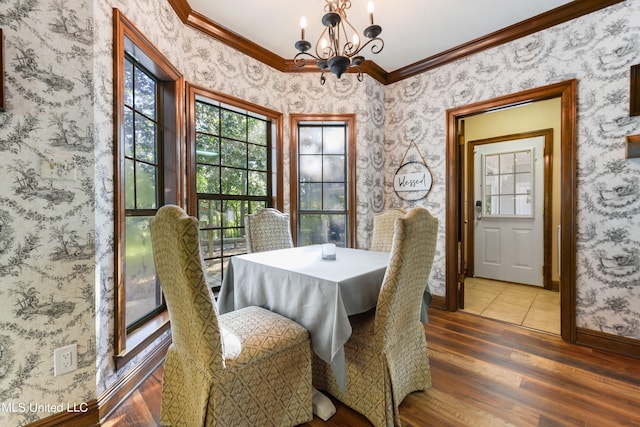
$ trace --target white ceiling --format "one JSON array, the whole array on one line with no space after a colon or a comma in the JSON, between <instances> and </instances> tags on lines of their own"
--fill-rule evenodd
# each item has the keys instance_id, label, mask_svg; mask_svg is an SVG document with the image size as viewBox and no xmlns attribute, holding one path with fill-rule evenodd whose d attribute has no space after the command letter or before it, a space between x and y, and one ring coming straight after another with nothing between
<instances>
[{"instance_id":1,"label":"white ceiling","mask_svg":"<svg viewBox=\"0 0 640 427\"><path fill-rule=\"evenodd\" d=\"M391 72L493 32L571 2L565 0L374 0L374 22L382 27L381 37L384 41L384 50L375 56L367 49L363 51L365 57L372 60L386 71ZM187 0L192 9L218 24L286 59L292 59L297 52L293 44L300 39L300 17L305 16L308 22L305 38L314 45L322 29L321 18L324 12L325 0ZM367 0L351 0L352 5L346 15L360 33L368 25Z\"/></svg>"}]
</instances>

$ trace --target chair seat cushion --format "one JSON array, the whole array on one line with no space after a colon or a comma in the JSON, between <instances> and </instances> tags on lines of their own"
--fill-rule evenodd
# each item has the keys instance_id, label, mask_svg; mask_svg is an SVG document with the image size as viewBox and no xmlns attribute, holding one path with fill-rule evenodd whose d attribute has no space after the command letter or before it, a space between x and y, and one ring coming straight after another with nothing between
<instances>
[{"instance_id":1,"label":"chair seat cushion","mask_svg":"<svg viewBox=\"0 0 640 427\"><path fill-rule=\"evenodd\" d=\"M276 352L286 351L308 340L308 331L296 322L278 314L257 306L250 306L218 316L223 339L223 348L226 367L249 364L270 356Z\"/></svg>"}]
</instances>

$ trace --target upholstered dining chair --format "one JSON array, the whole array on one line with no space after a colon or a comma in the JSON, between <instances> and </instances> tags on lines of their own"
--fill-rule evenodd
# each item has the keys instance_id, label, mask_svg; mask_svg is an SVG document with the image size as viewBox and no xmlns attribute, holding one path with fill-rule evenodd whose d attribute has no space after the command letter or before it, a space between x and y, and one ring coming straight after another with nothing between
<instances>
[{"instance_id":1,"label":"upholstered dining chair","mask_svg":"<svg viewBox=\"0 0 640 427\"><path fill-rule=\"evenodd\" d=\"M425 208L415 208L396 220L390 258L380 291L376 308L368 312L350 317L353 331L344 348L346 363L346 389L343 393L337 383L330 365L315 355L313 364L314 386L333 395L345 404L368 418L375 427L401 426L398 407L407 395L414 391L423 390L431 386L431 375L424 328L420 320L422 295L430 273L436 246L438 221Z\"/></svg>"},{"instance_id":2,"label":"upholstered dining chair","mask_svg":"<svg viewBox=\"0 0 640 427\"><path fill-rule=\"evenodd\" d=\"M291 248L293 244L290 226L290 219L289 214L285 214L274 208L264 208L253 214L245 215L245 232L247 243L247 249L249 253L280 249Z\"/></svg>"},{"instance_id":3,"label":"upholstered dining chair","mask_svg":"<svg viewBox=\"0 0 640 427\"><path fill-rule=\"evenodd\" d=\"M161 404L161 426L293 426L312 420L311 350L308 332L300 325L284 317L259 307L249 307L222 315L218 315L213 299L206 284L198 241L198 220L189 216L178 206L166 205L159 209L151 224L151 235L154 260L169 312L173 342L170 347L165 362Z\"/></svg>"},{"instance_id":4,"label":"upholstered dining chair","mask_svg":"<svg viewBox=\"0 0 640 427\"><path fill-rule=\"evenodd\" d=\"M406 214L406 210L399 208L391 208L374 216L372 238L370 250L389 252L391 248L391 244L393 239L395 219Z\"/></svg>"}]
</instances>

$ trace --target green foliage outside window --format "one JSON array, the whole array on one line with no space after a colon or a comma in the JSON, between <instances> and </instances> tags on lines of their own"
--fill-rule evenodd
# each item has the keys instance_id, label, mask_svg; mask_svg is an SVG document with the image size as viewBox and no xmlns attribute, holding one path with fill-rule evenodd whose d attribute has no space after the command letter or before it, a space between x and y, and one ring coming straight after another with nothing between
<instances>
[{"instance_id":1,"label":"green foliage outside window","mask_svg":"<svg viewBox=\"0 0 640 427\"><path fill-rule=\"evenodd\" d=\"M206 266L209 283L215 286L221 282L224 270L231 256L247 252L244 228L244 216L269 205L270 149L269 121L263 118L253 116L249 112L197 99L195 108L196 176L196 190L198 197L198 214L201 230L201 249Z\"/></svg>"}]
</instances>

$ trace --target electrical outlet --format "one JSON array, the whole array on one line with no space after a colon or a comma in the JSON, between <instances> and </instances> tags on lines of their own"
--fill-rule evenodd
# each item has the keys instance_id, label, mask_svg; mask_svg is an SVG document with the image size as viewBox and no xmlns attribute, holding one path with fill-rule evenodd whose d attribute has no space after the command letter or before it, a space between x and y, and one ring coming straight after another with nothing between
<instances>
[{"instance_id":1,"label":"electrical outlet","mask_svg":"<svg viewBox=\"0 0 640 427\"><path fill-rule=\"evenodd\" d=\"M60 348L54 349L54 375L56 376L71 372L77 369L77 345L76 343Z\"/></svg>"}]
</instances>

